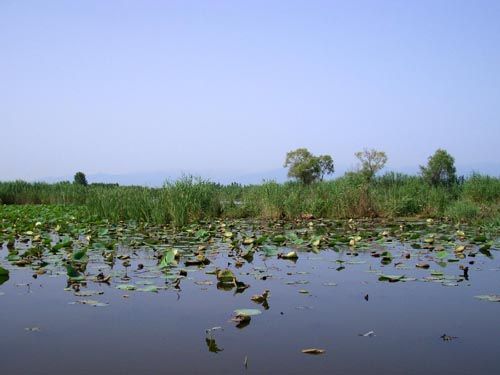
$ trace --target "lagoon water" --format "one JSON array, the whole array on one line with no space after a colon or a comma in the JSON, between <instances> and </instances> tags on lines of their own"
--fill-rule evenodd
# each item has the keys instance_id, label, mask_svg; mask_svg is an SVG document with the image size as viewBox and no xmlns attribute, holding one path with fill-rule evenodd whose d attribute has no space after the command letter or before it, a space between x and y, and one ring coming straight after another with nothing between
<instances>
[{"instance_id":1,"label":"lagoon water","mask_svg":"<svg viewBox=\"0 0 500 375\"><path fill-rule=\"evenodd\" d=\"M103 293L85 297L75 295L73 290L67 290L67 276L55 270L34 278L31 268L10 267L10 278L0 286L1 369L4 374L357 374L500 374L500 303L479 299L474 296L500 294L500 254L493 246L488 257L478 252L447 264L436 261L434 254L422 249L413 249L405 244L395 242L384 245L382 249L391 251L392 261L385 265L372 253L383 246L374 243L362 251L355 251L347 246L314 252L296 248L299 258L295 261L255 253L252 263L245 261L240 268L234 267L235 259L224 244L213 244L206 254L211 264L205 267L178 265L188 272L177 287L158 270L153 250L121 248L120 252L132 256L126 273L120 261L111 269L97 256L91 254L86 273L95 275L102 271L113 276L109 284L89 281L79 290ZM251 286L241 293L217 288L217 278L210 270L229 266L238 280ZM231 319L238 308L259 309L263 313L252 317L249 325L239 329ZM250 300L252 295L261 293L269 289L268 309ZM119 284L135 285L139 290L155 284L158 292L116 289ZM406 281L391 282L379 280L380 274L404 276ZM325 349L321 355L302 354L301 350L308 348ZM464 278L460 265L469 265L468 280ZM102 307L73 302L96 300ZM429 269L416 268L415 264L424 261L430 265ZM7 249L4 245L0 254L4 267Z\"/></svg>"}]
</instances>

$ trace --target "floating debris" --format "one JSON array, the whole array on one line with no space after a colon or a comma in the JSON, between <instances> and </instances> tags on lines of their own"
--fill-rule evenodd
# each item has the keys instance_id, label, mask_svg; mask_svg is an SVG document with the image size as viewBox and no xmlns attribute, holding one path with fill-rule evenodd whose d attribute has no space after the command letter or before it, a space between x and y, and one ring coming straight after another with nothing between
<instances>
[{"instance_id":1,"label":"floating debris","mask_svg":"<svg viewBox=\"0 0 500 375\"><path fill-rule=\"evenodd\" d=\"M367 337L373 337L375 336L375 332L372 330L370 331L369 331L363 334L359 334L358 336Z\"/></svg>"},{"instance_id":2,"label":"floating debris","mask_svg":"<svg viewBox=\"0 0 500 375\"><path fill-rule=\"evenodd\" d=\"M308 349L303 349L301 352L305 354L317 355L325 353L325 351L324 349L312 348L306 348Z\"/></svg>"}]
</instances>

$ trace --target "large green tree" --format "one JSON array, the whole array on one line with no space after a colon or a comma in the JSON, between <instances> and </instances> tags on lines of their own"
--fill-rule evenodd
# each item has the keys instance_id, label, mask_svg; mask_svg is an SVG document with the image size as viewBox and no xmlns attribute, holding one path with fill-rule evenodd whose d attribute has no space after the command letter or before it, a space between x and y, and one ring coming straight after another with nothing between
<instances>
[{"instance_id":1,"label":"large green tree","mask_svg":"<svg viewBox=\"0 0 500 375\"><path fill-rule=\"evenodd\" d=\"M298 180L305 184L309 184L316 181L321 181L325 175L332 174L334 171L334 165L332 157L328 155L313 156L306 148L300 148L295 150L294 150L287 153L284 167L288 167L288 177L297 179Z\"/></svg>"},{"instance_id":2,"label":"large green tree","mask_svg":"<svg viewBox=\"0 0 500 375\"><path fill-rule=\"evenodd\" d=\"M444 185L448 186L451 185L457 181L456 170L454 163L454 159L446 150L438 149L433 155L428 158L427 166L420 166L421 174L425 181L434 186L440 185Z\"/></svg>"},{"instance_id":3,"label":"large green tree","mask_svg":"<svg viewBox=\"0 0 500 375\"><path fill-rule=\"evenodd\" d=\"M375 174L382 169L385 165L388 159L386 154L382 151L378 151L374 149L369 150L365 148L363 151L357 152L356 151L355 156L360 160L360 171L365 177L369 181L371 181Z\"/></svg>"},{"instance_id":4,"label":"large green tree","mask_svg":"<svg viewBox=\"0 0 500 375\"><path fill-rule=\"evenodd\" d=\"M88 184L85 174L82 172L77 172L74 176L74 184L85 186L89 185Z\"/></svg>"}]
</instances>

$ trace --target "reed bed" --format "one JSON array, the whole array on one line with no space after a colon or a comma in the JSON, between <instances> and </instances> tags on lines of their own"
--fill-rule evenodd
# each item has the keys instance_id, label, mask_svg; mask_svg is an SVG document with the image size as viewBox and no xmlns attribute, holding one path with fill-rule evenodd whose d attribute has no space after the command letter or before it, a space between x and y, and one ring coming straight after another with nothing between
<instances>
[{"instance_id":1,"label":"reed bed","mask_svg":"<svg viewBox=\"0 0 500 375\"><path fill-rule=\"evenodd\" d=\"M29 183L22 181L0 182L0 204L50 204L79 205L85 207L89 214L114 221L131 220L180 226L190 223L217 218L285 219L292 220L311 216L328 219L374 217L444 217L457 221L472 221L479 220L500 221L500 178L474 174L458 183L449 187L427 185L420 177L393 173L388 173L369 182L357 173L349 173L337 179L305 185L295 182L277 183L273 181L265 181L261 184L244 186L238 184L222 185L196 177L187 176L175 181L167 181L162 188L150 188L138 186L97 185L83 186L67 183Z\"/></svg>"}]
</instances>

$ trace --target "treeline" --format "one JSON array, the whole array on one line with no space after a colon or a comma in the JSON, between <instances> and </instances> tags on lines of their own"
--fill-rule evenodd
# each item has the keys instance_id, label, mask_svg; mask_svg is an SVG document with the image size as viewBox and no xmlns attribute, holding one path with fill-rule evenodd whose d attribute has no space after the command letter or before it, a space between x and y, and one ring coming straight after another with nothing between
<instances>
[{"instance_id":1,"label":"treeline","mask_svg":"<svg viewBox=\"0 0 500 375\"><path fill-rule=\"evenodd\" d=\"M84 205L90 214L115 221L122 220L139 220L159 224L170 223L182 225L192 222L222 217L275 219L280 218L292 220L302 217L330 218L393 217L419 216L424 217L444 217L457 221L471 221L484 220L500 224L500 178L474 174L447 184L429 184L423 176L411 176L392 172L367 179L363 173L351 172L337 179L306 184L295 182L278 183L270 181L257 185L242 186L238 184L222 185L198 178L186 177L165 184L163 188L131 187L127 186L99 185L29 183L21 181L0 183L0 202L4 204L69 204Z\"/></svg>"}]
</instances>

